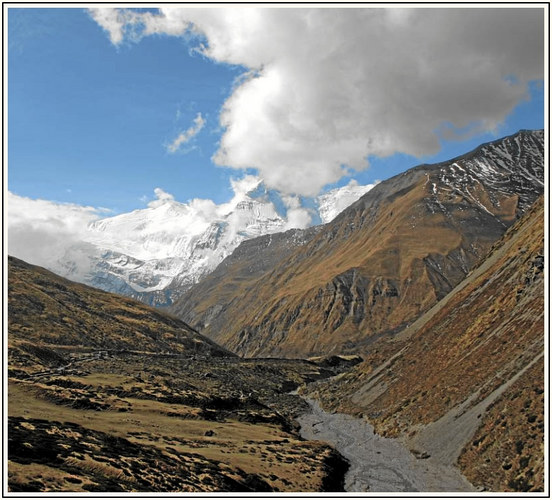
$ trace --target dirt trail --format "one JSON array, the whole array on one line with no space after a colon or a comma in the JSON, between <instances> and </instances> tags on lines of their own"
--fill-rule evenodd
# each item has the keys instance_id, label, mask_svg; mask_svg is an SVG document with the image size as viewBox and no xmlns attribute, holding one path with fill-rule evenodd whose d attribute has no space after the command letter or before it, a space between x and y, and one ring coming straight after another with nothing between
<instances>
[{"instance_id":1,"label":"dirt trail","mask_svg":"<svg viewBox=\"0 0 552 500\"><path fill-rule=\"evenodd\" d=\"M311 409L310 413L303 415L297 419L301 425L301 434L304 439L325 441L335 447L351 464L345 479L345 490L349 492L428 492L432 491L449 492L468 492L476 490L455 467L442 465L429 458L423 459L417 458L404 447L398 440L385 438L375 434L372 426L363 420L339 413L328 413L321 409L317 402L309 398L305 398Z\"/></svg>"}]
</instances>

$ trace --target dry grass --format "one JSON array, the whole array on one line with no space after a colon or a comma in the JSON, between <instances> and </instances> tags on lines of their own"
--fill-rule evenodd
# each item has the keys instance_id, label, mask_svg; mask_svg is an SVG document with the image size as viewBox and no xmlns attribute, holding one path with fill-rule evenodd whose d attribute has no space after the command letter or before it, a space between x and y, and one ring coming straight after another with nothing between
<instances>
[{"instance_id":1,"label":"dry grass","mask_svg":"<svg viewBox=\"0 0 552 500\"><path fill-rule=\"evenodd\" d=\"M18 485L20 491L33 491L33 485L35 486L34 490L40 489L45 492L71 491L77 493L89 491L89 488L95 486L93 482L77 474L70 474L62 470L43 464L29 463L31 464L23 464L9 460L8 463L8 482L14 485Z\"/></svg>"},{"instance_id":2,"label":"dry grass","mask_svg":"<svg viewBox=\"0 0 552 500\"><path fill-rule=\"evenodd\" d=\"M478 431L466 446L459 461L464 474L474 483L482 486L489 491L530 491L535 492L544 491L544 417L543 413L544 403L544 382L543 377L544 367L542 363L537 363L524 374L487 412Z\"/></svg>"},{"instance_id":3,"label":"dry grass","mask_svg":"<svg viewBox=\"0 0 552 500\"><path fill-rule=\"evenodd\" d=\"M10 419L18 419L18 435L40 456L44 440L51 440L58 449L60 477L70 473L81 478L79 485L43 478L39 490L80 491L84 486L97 492L107 487L131 491L221 491L269 489L284 491L320 491L328 481L327 463L331 456L331 449L321 444L304 442L290 428L290 421L252 398L234 399L228 395L242 393L254 380L259 391L259 370L267 370L273 375L263 394L268 397L281 386L278 377L289 371L289 380L303 381L315 371L315 365L285 361L281 367L270 361L268 368L259 361L218 360L218 366L211 360L189 360L179 363L161 358L156 361L147 356L132 356L121 359L98 360L86 364L87 372L61 376L50 375L28 380L9 379L8 412ZM151 459L146 465L135 465L141 454L138 450L155 450L157 467L167 467L166 484L153 479ZM20 471L10 484L16 489L24 488L23 472L29 465L23 457L13 471ZM186 467L198 472L184 485L176 482L174 468ZM107 451L104 441L118 439L127 444ZM135 477L141 478L145 483L135 482ZM131 445L138 448L125 450ZM208 368L210 375L204 376Z\"/></svg>"},{"instance_id":4,"label":"dry grass","mask_svg":"<svg viewBox=\"0 0 552 500\"><path fill-rule=\"evenodd\" d=\"M182 321L133 300L68 281L41 268L27 264L17 259L9 257L8 324L12 345L23 350L20 354L40 364L48 364L46 360L25 349L26 343L53 348L82 347L97 349L136 350L158 352L186 353L191 351L224 355L231 355L198 334Z\"/></svg>"},{"instance_id":5,"label":"dry grass","mask_svg":"<svg viewBox=\"0 0 552 500\"><path fill-rule=\"evenodd\" d=\"M15 259L10 259L9 280L9 382L8 386L9 488L13 491L273 491L318 491L336 486L343 471L335 472L341 466L329 446L300 441L291 416L302 407L300 398L286 394L299 384L331 374L328 370L305 361L239 360L203 337L178 320L134 301L72 283ZM341 474L336 480L331 474Z\"/></svg>"},{"instance_id":6,"label":"dry grass","mask_svg":"<svg viewBox=\"0 0 552 500\"><path fill-rule=\"evenodd\" d=\"M495 245L486 260L449 296L392 341L382 341L374 345L363 363L340 379L321 383L313 392L327 407L367 416L381 434L411 439L427 425L438 420L469 399L471 407L482 401L528 366L543 353L544 337L544 234L544 209L542 197L524 218L514 225L501 241ZM542 490L543 481L542 470L543 457L540 445L543 441L542 421L544 409L540 388L543 384L544 371L538 363L523 378L525 386L518 380L508 393L502 395L482 418L476 445L467 447L459 462L477 485L500 491ZM524 436L529 440L532 456L529 460L516 451L516 443ZM532 423L528 421L529 410L535 419ZM511 456L507 464L504 456Z\"/></svg>"},{"instance_id":7,"label":"dry grass","mask_svg":"<svg viewBox=\"0 0 552 500\"><path fill-rule=\"evenodd\" d=\"M400 330L430 308L466 275L466 270L485 254L504 230L499 218L506 223L511 222L516 211L516 196L499 195L500 205L493 206L485 189L478 185L477 191L488 210L496 212L497 220L487 221L492 227L481 227L479 206L444 189L438 192L439 203L447 208L447 214L428 202L431 183L440 181L421 176L406 189L380 202L376 208L359 206L340 219L340 223L327 225L307 244L297 249L262 276L255 275L249 279L244 273L244 263L237 257L229 263L224 276L217 275L191 290L172 308L218 342L234 351L247 356L277 356L304 357L331 352L359 351L371 343L371 337ZM452 257L456 252L465 261L460 263Z\"/></svg>"}]
</instances>

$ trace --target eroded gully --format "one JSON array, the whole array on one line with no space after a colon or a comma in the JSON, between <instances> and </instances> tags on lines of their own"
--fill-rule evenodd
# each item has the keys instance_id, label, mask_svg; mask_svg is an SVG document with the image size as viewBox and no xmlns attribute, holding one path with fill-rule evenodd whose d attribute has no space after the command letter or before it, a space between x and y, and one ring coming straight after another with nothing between
<instances>
[{"instance_id":1,"label":"eroded gully","mask_svg":"<svg viewBox=\"0 0 552 500\"><path fill-rule=\"evenodd\" d=\"M301 426L302 438L327 442L340 452L351 463L345 479L345 492L466 492L476 490L455 467L443 465L429 458L423 459L417 458L401 443L395 439L384 438L376 434L372 426L363 420L339 413L329 413L322 410L317 402L308 398L304 398L312 410L297 419Z\"/></svg>"}]
</instances>

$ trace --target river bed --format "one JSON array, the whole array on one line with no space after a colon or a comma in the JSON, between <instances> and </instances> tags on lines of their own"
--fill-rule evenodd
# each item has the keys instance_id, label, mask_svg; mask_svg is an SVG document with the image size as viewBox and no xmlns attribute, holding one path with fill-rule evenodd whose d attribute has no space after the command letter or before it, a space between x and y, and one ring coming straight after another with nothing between
<instances>
[{"instance_id":1,"label":"river bed","mask_svg":"<svg viewBox=\"0 0 552 500\"><path fill-rule=\"evenodd\" d=\"M350 492L472 492L476 490L455 467L447 466L435 462L430 458L417 458L397 439L384 438L376 434L372 426L364 420L340 413L329 413L322 410L317 402L309 398L305 398L311 409L311 413L306 413L297 419L301 426L301 436L306 439L323 441L329 443L351 463L345 479L345 491Z\"/></svg>"}]
</instances>

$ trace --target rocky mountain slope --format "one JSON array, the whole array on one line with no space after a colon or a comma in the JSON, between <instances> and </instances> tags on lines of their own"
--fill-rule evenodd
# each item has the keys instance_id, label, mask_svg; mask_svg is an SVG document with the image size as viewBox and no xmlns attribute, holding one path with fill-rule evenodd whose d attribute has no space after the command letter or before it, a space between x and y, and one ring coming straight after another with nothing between
<instances>
[{"instance_id":1,"label":"rocky mountain slope","mask_svg":"<svg viewBox=\"0 0 552 500\"><path fill-rule=\"evenodd\" d=\"M332 380L315 384L310 392L328 409L344 411L366 417L381 435L399 437L421 457L443 464L458 464L468 479L475 485L490 491L542 491L544 486L544 202L542 196L522 219L515 223L474 270L449 294L415 322L392 339L381 339L373 345L364 362Z\"/></svg>"},{"instance_id":2,"label":"rocky mountain slope","mask_svg":"<svg viewBox=\"0 0 552 500\"><path fill-rule=\"evenodd\" d=\"M249 253L243 250L222 263L214 278L207 277L199 287L190 289L170 309L222 345L241 355L250 355L303 357L322 353L364 350L380 336L402 330L446 295L464 278L472 267L541 194L544 188L543 131L522 131L515 135L483 145L470 153L450 161L434 165L422 165L378 184L360 199L297 248L280 241L279 246L292 248L291 252L282 252L282 259L266 258L275 265L249 275L247 271L255 261L265 261L263 252Z\"/></svg>"},{"instance_id":3,"label":"rocky mountain slope","mask_svg":"<svg viewBox=\"0 0 552 500\"><path fill-rule=\"evenodd\" d=\"M205 311L200 320L196 320L196 328L209 332L215 330L211 323L218 326L221 322L220 313L225 314L224 305L236 301L242 292L244 284L260 278L289 257L296 251L298 247L304 245L320 232L323 226L316 226L303 230L294 229L289 231L252 239L243 242L212 272L193 287L193 293L186 293L184 300L168 309L176 315L186 315L188 310L202 310L206 307ZM209 302L209 298L213 298L217 301ZM184 303L184 309L180 309Z\"/></svg>"},{"instance_id":4,"label":"rocky mountain slope","mask_svg":"<svg viewBox=\"0 0 552 500\"><path fill-rule=\"evenodd\" d=\"M293 417L307 405L298 397L288 393L300 385L335 374L339 367L331 360L308 361L292 360L242 360L206 339L179 320L136 301L67 281L41 268L10 258L8 273L8 361L7 482L10 492L112 492L340 491L347 463L331 448L323 443L301 440ZM355 360L343 360L343 368Z\"/></svg>"},{"instance_id":5,"label":"rocky mountain slope","mask_svg":"<svg viewBox=\"0 0 552 500\"><path fill-rule=\"evenodd\" d=\"M290 209L279 194L266 189L258 177L246 176L243 180L233 182L234 196L230 202L217 205L209 200L194 200L181 204L165 193L146 208L96 221L89 225L81 240L71 245L57 262L52 262L49 269L65 277L108 291L130 296L150 305L168 306L180 295L212 270L243 241L267 234L274 234L295 226ZM316 200L310 215L314 223L330 221L343 209L372 187L353 184L332 190Z\"/></svg>"}]
</instances>

